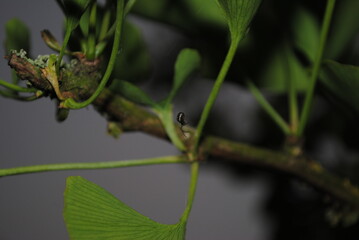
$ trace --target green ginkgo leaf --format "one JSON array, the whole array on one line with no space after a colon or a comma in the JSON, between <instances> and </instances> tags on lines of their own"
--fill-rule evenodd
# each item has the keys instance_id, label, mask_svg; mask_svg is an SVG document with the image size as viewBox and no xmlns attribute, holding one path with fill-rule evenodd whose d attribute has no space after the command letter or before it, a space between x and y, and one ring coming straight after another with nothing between
<instances>
[{"instance_id":1,"label":"green ginkgo leaf","mask_svg":"<svg viewBox=\"0 0 359 240\"><path fill-rule=\"evenodd\" d=\"M139 213L122 202L104 189L93 183L81 177L68 177L65 193L64 217L71 240L130 240L134 239L139 240L183 240L185 235L185 223L180 223L172 225L160 224Z\"/></svg>"},{"instance_id":2,"label":"green ginkgo leaf","mask_svg":"<svg viewBox=\"0 0 359 240\"><path fill-rule=\"evenodd\" d=\"M288 42L284 42L274 50L271 56L268 60L266 66L263 70L258 76L257 81L260 88L263 88L272 92L280 93L284 93L288 91L289 84L289 80L292 81L297 91L304 91L307 89L309 81L308 82L309 75L307 71L298 59L293 50L290 46Z\"/></svg>"},{"instance_id":3,"label":"green ginkgo leaf","mask_svg":"<svg viewBox=\"0 0 359 240\"><path fill-rule=\"evenodd\" d=\"M320 31L320 27L317 20L309 11L302 7L298 7L293 17L292 23L293 35L295 45L299 50L303 52L309 61L314 62L316 52L319 46Z\"/></svg>"},{"instance_id":4,"label":"green ginkgo leaf","mask_svg":"<svg viewBox=\"0 0 359 240\"><path fill-rule=\"evenodd\" d=\"M331 26L331 34L328 38L327 42L327 46L325 50L325 57L329 59L337 59L346 49L351 49L350 42L357 42L356 37L358 33L359 29L359 16L358 12L359 6L359 0L342 0L337 2L335 12Z\"/></svg>"},{"instance_id":5,"label":"green ginkgo leaf","mask_svg":"<svg viewBox=\"0 0 359 240\"><path fill-rule=\"evenodd\" d=\"M87 8L85 12L82 15L79 22L79 25L83 35L86 37L88 36L89 28L89 27L90 10L92 9L88 8Z\"/></svg>"},{"instance_id":6,"label":"green ginkgo leaf","mask_svg":"<svg viewBox=\"0 0 359 240\"><path fill-rule=\"evenodd\" d=\"M62 2L67 21L67 27L73 30L76 28L79 23L81 17L89 6L92 1L93 0L63 0Z\"/></svg>"},{"instance_id":7,"label":"green ginkgo leaf","mask_svg":"<svg viewBox=\"0 0 359 240\"><path fill-rule=\"evenodd\" d=\"M174 72L173 85L171 91L169 95L165 101L166 103L170 103L183 85L189 77L195 70L199 68L201 59L199 54L197 50L191 49L183 49L179 54L176 60Z\"/></svg>"},{"instance_id":8,"label":"green ginkgo leaf","mask_svg":"<svg viewBox=\"0 0 359 240\"><path fill-rule=\"evenodd\" d=\"M128 21L124 21L123 32L123 37L121 40L121 54L117 57L114 69L112 73L112 78L125 79L131 82L139 82L143 80L148 79L152 68L151 63L149 51L145 42L143 35L138 27L134 24Z\"/></svg>"},{"instance_id":9,"label":"green ginkgo leaf","mask_svg":"<svg viewBox=\"0 0 359 240\"><path fill-rule=\"evenodd\" d=\"M111 83L110 89L112 92L117 93L130 100L136 103L144 105L155 106L156 104L144 91L135 85L127 81L115 79L112 84Z\"/></svg>"},{"instance_id":10,"label":"green ginkgo leaf","mask_svg":"<svg viewBox=\"0 0 359 240\"><path fill-rule=\"evenodd\" d=\"M357 111L359 114L359 67L350 65L341 64L330 60L324 61L324 71L321 76L321 80L324 85L333 93L340 99Z\"/></svg>"},{"instance_id":11,"label":"green ginkgo leaf","mask_svg":"<svg viewBox=\"0 0 359 240\"><path fill-rule=\"evenodd\" d=\"M223 12L230 30L232 42L237 43L245 36L248 30L249 25L253 18L262 0L217 0Z\"/></svg>"},{"instance_id":12,"label":"green ginkgo leaf","mask_svg":"<svg viewBox=\"0 0 359 240\"><path fill-rule=\"evenodd\" d=\"M27 52L29 52L30 46L30 33L27 26L20 20L15 18L10 20L5 24L6 37L4 45L7 52L11 50L18 50L23 49Z\"/></svg>"}]
</instances>

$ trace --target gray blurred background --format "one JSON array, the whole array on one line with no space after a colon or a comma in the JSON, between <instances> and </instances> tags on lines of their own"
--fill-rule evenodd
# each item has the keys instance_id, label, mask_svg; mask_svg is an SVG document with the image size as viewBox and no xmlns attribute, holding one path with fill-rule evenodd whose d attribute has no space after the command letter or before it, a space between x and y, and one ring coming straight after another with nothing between
<instances>
[{"instance_id":1,"label":"gray blurred background","mask_svg":"<svg viewBox=\"0 0 359 240\"><path fill-rule=\"evenodd\" d=\"M46 239L59 240L68 238L62 215L64 189L66 177L80 175L103 187L137 211L157 221L169 224L177 222L185 206L189 176L189 168L185 165L162 165L106 170L52 172L5 177L0 179L0 240L17 240L22 239L33 240ZM117 140L106 134L106 120L91 107L71 112L68 119L63 123L58 123L55 119L55 103L47 98L30 103L0 98L0 168L52 163L109 161L134 159L177 154L176 149L166 142L141 133L125 133ZM264 214L263 205L268 193L266 179L262 177L239 179L228 173L227 169L204 163L201 167L197 193L187 229L187 239L229 239L263 240L269 237L274 223ZM55 1L36 0L32 1L18 0L2 0L0 4L0 29L1 43L5 38L4 23L12 18L18 18L25 22L31 30L31 56L53 53L45 45L40 36L40 30L48 29L61 41L63 16ZM217 102L215 111L226 113L236 135L249 139L253 138L255 124L249 121L258 107L247 92L230 85L225 85ZM132 17L132 21L140 25L151 48L151 57L160 64L166 62L166 56L158 56L156 49L167 48L169 57L174 58L179 46L176 42L180 37L170 30L165 30ZM175 107L189 115L200 108L206 99L198 95L198 90L207 94L212 84L204 79L199 79L184 91L193 93L192 97L178 103ZM0 79L10 81L10 70L5 59L0 64ZM156 92L148 84L147 88L156 97ZM0 56L6 55L2 46Z\"/></svg>"}]
</instances>

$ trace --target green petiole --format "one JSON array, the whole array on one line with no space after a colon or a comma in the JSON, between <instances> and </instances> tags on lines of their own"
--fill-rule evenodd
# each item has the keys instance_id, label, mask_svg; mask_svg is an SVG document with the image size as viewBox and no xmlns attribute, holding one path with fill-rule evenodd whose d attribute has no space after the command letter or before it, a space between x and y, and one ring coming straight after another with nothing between
<instances>
[{"instance_id":1,"label":"green petiole","mask_svg":"<svg viewBox=\"0 0 359 240\"><path fill-rule=\"evenodd\" d=\"M335 0L328 0L325 12L320 38L319 49L316 55L314 62L313 71L310 80L308 90L307 90L302 111L301 112L300 120L299 125L298 132L298 136L302 135L309 118L310 113L313 100L314 91L315 87L317 81L325 47L328 34L333 13L335 5Z\"/></svg>"},{"instance_id":2,"label":"green petiole","mask_svg":"<svg viewBox=\"0 0 359 240\"><path fill-rule=\"evenodd\" d=\"M0 177L23 174L32 173L53 171L72 170L98 169L118 168L125 167L162 164L184 163L188 162L185 157L180 155L181 156L168 156L155 158L132 160L116 161L104 162L82 163L73 163L51 164L39 165L20 167L4 169L0 169Z\"/></svg>"}]
</instances>

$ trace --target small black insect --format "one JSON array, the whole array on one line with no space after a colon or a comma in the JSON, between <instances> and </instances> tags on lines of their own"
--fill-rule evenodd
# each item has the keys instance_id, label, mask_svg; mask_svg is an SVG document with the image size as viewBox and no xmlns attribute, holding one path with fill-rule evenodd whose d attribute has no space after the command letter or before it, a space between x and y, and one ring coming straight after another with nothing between
<instances>
[{"instance_id":1,"label":"small black insect","mask_svg":"<svg viewBox=\"0 0 359 240\"><path fill-rule=\"evenodd\" d=\"M184 136L187 138L187 137L184 130L183 131L183 126L184 126L188 123L185 119L185 114L183 112L179 112L177 115L177 120L181 125L181 127L180 128Z\"/></svg>"},{"instance_id":2,"label":"small black insect","mask_svg":"<svg viewBox=\"0 0 359 240\"><path fill-rule=\"evenodd\" d=\"M177 120L181 125L181 131L183 127L183 125L184 127L187 123L185 119L185 114L183 112L179 112L177 115Z\"/></svg>"}]
</instances>

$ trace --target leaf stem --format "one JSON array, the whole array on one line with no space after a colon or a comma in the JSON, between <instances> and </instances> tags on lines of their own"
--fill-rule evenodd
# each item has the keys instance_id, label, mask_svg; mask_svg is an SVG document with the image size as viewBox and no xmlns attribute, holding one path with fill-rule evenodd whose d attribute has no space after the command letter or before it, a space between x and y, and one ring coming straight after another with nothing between
<instances>
[{"instance_id":1,"label":"leaf stem","mask_svg":"<svg viewBox=\"0 0 359 240\"><path fill-rule=\"evenodd\" d=\"M173 108L172 104L166 104L165 106L155 107L155 110L158 114L158 116L162 123L165 129L168 136L173 144L181 151L185 151L186 149L185 145L183 143L180 139L176 131L176 130L173 119Z\"/></svg>"},{"instance_id":2,"label":"leaf stem","mask_svg":"<svg viewBox=\"0 0 359 240\"><path fill-rule=\"evenodd\" d=\"M19 86L15 84L10 83L3 80L0 80L0 85L6 87L8 89L18 92L26 92L30 93L38 91L36 90L38 89L30 88L26 88Z\"/></svg>"},{"instance_id":3,"label":"leaf stem","mask_svg":"<svg viewBox=\"0 0 359 240\"><path fill-rule=\"evenodd\" d=\"M2 95L4 97L15 99L21 101L33 101L38 99L43 96L41 95L43 94L40 90L39 93L35 93L34 95L28 96L20 96L12 92L8 91L4 91L0 90L0 95Z\"/></svg>"},{"instance_id":4,"label":"leaf stem","mask_svg":"<svg viewBox=\"0 0 359 240\"><path fill-rule=\"evenodd\" d=\"M102 91L106 85L110 77L115 63L116 57L118 53L120 42L123 23L123 16L124 0L117 0L116 26L114 40L110 58L104 75L98 87L93 94L93 95L86 100L82 102L77 102L73 99L71 98L67 99L64 101L62 106L65 108L78 109L83 108L87 106L93 102L99 95Z\"/></svg>"},{"instance_id":5,"label":"leaf stem","mask_svg":"<svg viewBox=\"0 0 359 240\"><path fill-rule=\"evenodd\" d=\"M129 0L126 5L125 8L124 12L125 16L129 13L136 2L136 0Z\"/></svg>"},{"instance_id":6,"label":"leaf stem","mask_svg":"<svg viewBox=\"0 0 359 240\"><path fill-rule=\"evenodd\" d=\"M167 156L154 158L131 160L116 161L104 162L82 163L72 163L52 164L38 165L19 167L3 169L0 169L0 177L22 174L53 171L70 170L100 169L115 168L127 167L148 165L165 164L180 163L184 163L188 162L184 156L181 155L177 156Z\"/></svg>"},{"instance_id":7,"label":"leaf stem","mask_svg":"<svg viewBox=\"0 0 359 240\"><path fill-rule=\"evenodd\" d=\"M232 41L226 57L224 61L218 76L215 82L201 115L195 136L193 148L194 152L196 152L198 148L201 136L206 122L208 118L210 112L213 106L219 92L221 86L226 76L230 66L232 62L236 52L238 44L238 41Z\"/></svg>"},{"instance_id":8,"label":"leaf stem","mask_svg":"<svg viewBox=\"0 0 359 240\"><path fill-rule=\"evenodd\" d=\"M319 49L316 55L313 68L313 72L312 72L309 84L304 103L301 113L298 131L298 136L302 135L308 120L313 100L314 91L319 72L322 61L324 51L328 34L333 13L335 5L335 0L328 0L325 12L320 38Z\"/></svg>"},{"instance_id":9,"label":"leaf stem","mask_svg":"<svg viewBox=\"0 0 359 240\"><path fill-rule=\"evenodd\" d=\"M290 129L287 123L271 105L265 98L261 93L257 87L250 81L248 81L247 84L249 89L252 93L258 102L261 106L273 120L281 129L285 135L289 135L290 133Z\"/></svg>"},{"instance_id":10,"label":"leaf stem","mask_svg":"<svg viewBox=\"0 0 359 240\"><path fill-rule=\"evenodd\" d=\"M187 221L193 205L196 190L198 179L199 167L199 163L200 162L196 161L191 164L191 178L189 188L188 199L186 207L180 220L180 223L185 224Z\"/></svg>"},{"instance_id":11,"label":"leaf stem","mask_svg":"<svg viewBox=\"0 0 359 240\"><path fill-rule=\"evenodd\" d=\"M126 17L129 13L136 2L138 0L129 0L125 6L124 9L124 17ZM105 37L106 39L112 36L114 31L115 31L115 25L112 25L108 31Z\"/></svg>"},{"instance_id":12,"label":"leaf stem","mask_svg":"<svg viewBox=\"0 0 359 240\"><path fill-rule=\"evenodd\" d=\"M291 51L290 47L287 45L285 49L286 59L287 57L286 65L287 63L286 72L286 76L288 83L288 92L289 112L289 125L291 133L291 134L296 135L298 130L298 120L299 122L298 115L298 110L297 93L296 88L295 81L291 73L292 70L291 61L289 61L290 57Z\"/></svg>"},{"instance_id":13,"label":"leaf stem","mask_svg":"<svg viewBox=\"0 0 359 240\"><path fill-rule=\"evenodd\" d=\"M56 72L57 76L60 76L60 67L62 60L63 57L66 51L66 48L72 32L72 28L69 26L68 25L70 24L66 24L66 30L63 42L58 59L56 63ZM66 20L67 22L69 21L67 20Z\"/></svg>"}]
</instances>

